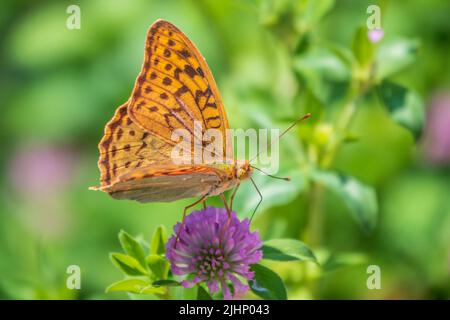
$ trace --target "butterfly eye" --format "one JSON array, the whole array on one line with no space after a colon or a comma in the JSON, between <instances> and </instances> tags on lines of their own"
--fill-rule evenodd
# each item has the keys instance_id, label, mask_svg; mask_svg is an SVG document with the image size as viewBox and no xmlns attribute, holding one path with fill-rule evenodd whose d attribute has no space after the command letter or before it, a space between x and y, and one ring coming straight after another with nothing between
<instances>
[{"instance_id":1,"label":"butterfly eye","mask_svg":"<svg viewBox=\"0 0 450 320\"><path fill-rule=\"evenodd\" d=\"M252 173L252 169L248 166L244 165L244 166L239 167L237 171L237 178L241 180L244 180L250 177Z\"/></svg>"}]
</instances>

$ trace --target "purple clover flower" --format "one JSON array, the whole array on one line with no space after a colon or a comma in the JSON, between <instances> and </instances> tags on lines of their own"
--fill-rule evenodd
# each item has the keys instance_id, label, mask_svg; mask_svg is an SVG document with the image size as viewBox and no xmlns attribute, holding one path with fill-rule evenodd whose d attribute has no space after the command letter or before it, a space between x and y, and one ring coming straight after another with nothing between
<instances>
[{"instance_id":1,"label":"purple clover flower","mask_svg":"<svg viewBox=\"0 0 450 320\"><path fill-rule=\"evenodd\" d=\"M383 39L384 35L384 30L380 28L376 28L368 31L368 36L369 40L373 43L377 43L381 41Z\"/></svg>"},{"instance_id":2,"label":"purple clover flower","mask_svg":"<svg viewBox=\"0 0 450 320\"><path fill-rule=\"evenodd\" d=\"M187 276L186 280L182 281L182 285L187 288L204 281L212 294L218 292L221 287L225 299L240 296L250 288L240 280L253 280L254 274L250 269L250 265L259 262L263 256L260 249L262 245L258 232L251 233L249 229L249 219L240 222L233 211L229 223L226 209L210 207L203 210L194 212L186 217L184 227L181 231L175 248L176 235L182 223L177 223L174 227L174 234L166 244L166 255L171 264L171 269L174 275ZM229 286L230 282L234 289L234 295L232 296Z\"/></svg>"},{"instance_id":3,"label":"purple clover flower","mask_svg":"<svg viewBox=\"0 0 450 320\"><path fill-rule=\"evenodd\" d=\"M427 113L426 122L422 144L423 144L426 160L436 166L448 166L450 163L450 125L449 127L450 119L450 92L446 91L438 92L433 95L430 102L427 107Z\"/></svg>"},{"instance_id":4,"label":"purple clover flower","mask_svg":"<svg viewBox=\"0 0 450 320\"><path fill-rule=\"evenodd\" d=\"M75 169L74 152L68 148L51 145L33 144L31 145L23 145L16 151L10 162L9 171L11 182L21 194L27 197L32 201L53 198L55 197L55 192L59 191L71 181Z\"/></svg>"}]
</instances>

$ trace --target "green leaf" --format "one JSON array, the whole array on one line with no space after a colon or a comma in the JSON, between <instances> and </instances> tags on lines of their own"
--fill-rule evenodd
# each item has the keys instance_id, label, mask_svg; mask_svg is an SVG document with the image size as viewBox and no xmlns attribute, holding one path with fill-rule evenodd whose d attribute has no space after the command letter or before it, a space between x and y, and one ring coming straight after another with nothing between
<instances>
[{"instance_id":1,"label":"green leaf","mask_svg":"<svg viewBox=\"0 0 450 320\"><path fill-rule=\"evenodd\" d=\"M150 269L156 277L158 279L166 279L168 275L170 266L169 262L165 259L159 255L154 254L150 254L152 255L147 256L146 261Z\"/></svg>"},{"instance_id":2,"label":"green leaf","mask_svg":"<svg viewBox=\"0 0 450 320\"><path fill-rule=\"evenodd\" d=\"M343 138L343 142L348 143L350 143L354 142L359 141L360 138L358 134L354 132L348 131L347 130L344 134Z\"/></svg>"},{"instance_id":3,"label":"green leaf","mask_svg":"<svg viewBox=\"0 0 450 320\"><path fill-rule=\"evenodd\" d=\"M354 37L352 47L354 56L359 63L361 67L367 67L373 61L374 55L374 47L373 43L369 40L367 32L367 28L365 27L359 27Z\"/></svg>"},{"instance_id":4,"label":"green leaf","mask_svg":"<svg viewBox=\"0 0 450 320\"><path fill-rule=\"evenodd\" d=\"M123 249L129 256L133 257L146 269L145 255L144 251L142 247L132 236L125 232L126 231L121 230L119 233L119 240Z\"/></svg>"},{"instance_id":5,"label":"green leaf","mask_svg":"<svg viewBox=\"0 0 450 320\"><path fill-rule=\"evenodd\" d=\"M302 73L313 72L329 79L338 80L348 80L350 76L350 71L348 67L341 59L337 54L330 49L315 49L307 54L296 56L294 59L294 67L297 71Z\"/></svg>"},{"instance_id":6,"label":"green leaf","mask_svg":"<svg viewBox=\"0 0 450 320\"><path fill-rule=\"evenodd\" d=\"M378 80L382 80L402 70L414 62L420 47L420 42L416 40L406 39L399 39L382 43L377 51L376 62L377 62L376 77Z\"/></svg>"},{"instance_id":7,"label":"green leaf","mask_svg":"<svg viewBox=\"0 0 450 320\"><path fill-rule=\"evenodd\" d=\"M321 267L324 272L329 272L337 270L342 268L356 266L361 265L367 262L367 257L359 253L345 253L347 254L331 255L322 263Z\"/></svg>"},{"instance_id":8,"label":"green leaf","mask_svg":"<svg viewBox=\"0 0 450 320\"><path fill-rule=\"evenodd\" d=\"M106 293L115 292L126 292L139 293L141 289L149 285L149 283L144 280L138 279L126 279L114 283L112 284L106 289Z\"/></svg>"},{"instance_id":9,"label":"green leaf","mask_svg":"<svg viewBox=\"0 0 450 320\"><path fill-rule=\"evenodd\" d=\"M167 292L167 288L163 287L154 287L151 285L148 286L143 288L142 288L139 293L144 294L164 294Z\"/></svg>"},{"instance_id":10,"label":"green leaf","mask_svg":"<svg viewBox=\"0 0 450 320\"><path fill-rule=\"evenodd\" d=\"M302 14L302 20L305 20L306 24L310 28L316 24L333 8L335 1L333 0L314 0L312 1L306 1L306 5L304 10Z\"/></svg>"},{"instance_id":11,"label":"green leaf","mask_svg":"<svg viewBox=\"0 0 450 320\"><path fill-rule=\"evenodd\" d=\"M151 254L161 254L161 255L165 253L165 244L167 240L166 233L167 235L166 230L164 226L158 226L158 227L153 234L151 242L150 249Z\"/></svg>"},{"instance_id":12,"label":"green leaf","mask_svg":"<svg viewBox=\"0 0 450 320\"><path fill-rule=\"evenodd\" d=\"M266 267L262 265L258 264L251 265L251 270L255 272L255 276L254 279L249 281L249 284L252 291L254 293L260 297L267 300L287 300L287 294L285 286L280 276L273 271Z\"/></svg>"},{"instance_id":13,"label":"green leaf","mask_svg":"<svg viewBox=\"0 0 450 320\"><path fill-rule=\"evenodd\" d=\"M416 140L420 137L424 122L424 114L423 103L418 94L400 85L387 81L383 81L377 88L378 93L382 101L387 108L393 120L409 130L413 135Z\"/></svg>"},{"instance_id":14,"label":"green leaf","mask_svg":"<svg viewBox=\"0 0 450 320\"><path fill-rule=\"evenodd\" d=\"M292 12L294 8L292 2L284 0L277 0L273 1L261 1L261 4L259 14L261 23L265 26L275 27L276 25L280 23L279 18L285 15L284 12Z\"/></svg>"},{"instance_id":15,"label":"green leaf","mask_svg":"<svg viewBox=\"0 0 450 320\"><path fill-rule=\"evenodd\" d=\"M295 56L293 62L293 66L299 79L324 106L329 106L343 98L349 83L351 75L350 69L333 50L320 48L311 50L306 54Z\"/></svg>"},{"instance_id":16,"label":"green leaf","mask_svg":"<svg viewBox=\"0 0 450 320\"><path fill-rule=\"evenodd\" d=\"M298 240L292 239L273 239L265 242L262 248L263 252L263 259L275 260L282 261L294 261L298 260L303 261L312 261L317 263L317 259L309 247L302 242Z\"/></svg>"},{"instance_id":17,"label":"green leaf","mask_svg":"<svg viewBox=\"0 0 450 320\"><path fill-rule=\"evenodd\" d=\"M315 181L323 185L332 191L340 197L348 207L350 212L354 218L361 226L366 231L372 231L376 224L378 208L375 190L371 187L362 183L355 178L335 172L327 171L315 170L311 172L311 178Z\"/></svg>"},{"instance_id":18,"label":"green leaf","mask_svg":"<svg viewBox=\"0 0 450 320\"><path fill-rule=\"evenodd\" d=\"M131 276L146 275L148 274L148 271L134 258L130 256L120 253L111 253L110 258L114 265L115 265L122 271L126 274Z\"/></svg>"},{"instance_id":19,"label":"green leaf","mask_svg":"<svg viewBox=\"0 0 450 320\"><path fill-rule=\"evenodd\" d=\"M351 49L346 46L333 42L329 41L324 41L323 45L327 48L334 54L336 55L336 57L341 60L343 64L349 68L355 63L355 57L354 57Z\"/></svg>"},{"instance_id":20,"label":"green leaf","mask_svg":"<svg viewBox=\"0 0 450 320\"><path fill-rule=\"evenodd\" d=\"M165 279L167 280L158 280L153 282L152 284L154 287L165 286L171 286L169 287L177 286L181 286L181 284L177 281L173 280L169 280Z\"/></svg>"},{"instance_id":21,"label":"green leaf","mask_svg":"<svg viewBox=\"0 0 450 320\"><path fill-rule=\"evenodd\" d=\"M157 294L162 294L166 292L166 289L161 287L152 287L147 281L140 279L125 279L112 284L106 289L106 293L115 292L127 292L141 294L145 293L146 294L152 293Z\"/></svg>"},{"instance_id":22,"label":"green leaf","mask_svg":"<svg viewBox=\"0 0 450 320\"><path fill-rule=\"evenodd\" d=\"M196 300L213 300L213 299L209 293L201 286L199 284L197 292L197 296Z\"/></svg>"}]
</instances>

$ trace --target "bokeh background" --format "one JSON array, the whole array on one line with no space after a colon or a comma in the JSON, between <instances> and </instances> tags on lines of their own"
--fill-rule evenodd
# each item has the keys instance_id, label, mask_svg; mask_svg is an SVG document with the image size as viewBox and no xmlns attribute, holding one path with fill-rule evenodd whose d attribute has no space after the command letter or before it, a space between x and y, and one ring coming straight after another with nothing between
<instances>
[{"instance_id":1,"label":"bokeh background","mask_svg":"<svg viewBox=\"0 0 450 320\"><path fill-rule=\"evenodd\" d=\"M128 99L142 62L146 30L158 18L169 20L185 32L201 50L214 74L225 104L232 128L273 127L283 128L311 104L311 92L322 102L344 91L338 83L308 82L304 91L291 67L292 60L302 56L306 68L320 62L339 73L341 69L312 49L329 42L350 48L356 29L366 24L368 1L337 1L313 24L302 24L300 47L292 51L290 33L281 27L290 19L306 22L315 20L285 9L297 1L214 0L166 1L146 0L118 1L97 0L93 1L2 1L0 5L0 109L0 299L127 299L125 294L104 294L105 287L123 276L109 261L108 252L121 250L116 236L121 229L148 240L156 226L163 224L170 230L190 200L166 204L145 204L114 200L102 193L89 191L87 187L98 184L97 147L105 124L112 116L116 107ZM276 269L285 281L290 299L331 298L391 299L402 298L448 299L450 295L450 39L449 1L411 1L382 2L382 27L385 34L380 44L398 39L418 43L412 60L407 54L394 63L406 65L390 78L418 92L423 102L426 118L424 129L417 142L408 131L394 122L377 100L369 98L360 103L350 128L358 139L339 148L331 168L344 172L373 187L377 194L378 215L376 228L369 234L360 228L337 195L327 192L321 196L321 241L310 244L317 253L334 257L330 270L320 271L301 263L278 263ZM282 237L299 238L308 242L302 235L313 198L299 169L291 184L271 182L266 176L257 178L265 199L253 225L264 239ZM280 165L283 171L292 161L291 152L302 152L296 143L306 140L301 129L281 141ZM241 216L249 216L255 199L255 191L246 187L238 196L238 211ZM79 264L82 274L81 290L66 290L66 267ZM367 265L379 265L382 273L382 290L369 290L366 285ZM81 30L66 29L67 7L75 3L81 7ZM336 111L326 106L324 116L311 118L310 123L332 123Z\"/></svg>"}]
</instances>

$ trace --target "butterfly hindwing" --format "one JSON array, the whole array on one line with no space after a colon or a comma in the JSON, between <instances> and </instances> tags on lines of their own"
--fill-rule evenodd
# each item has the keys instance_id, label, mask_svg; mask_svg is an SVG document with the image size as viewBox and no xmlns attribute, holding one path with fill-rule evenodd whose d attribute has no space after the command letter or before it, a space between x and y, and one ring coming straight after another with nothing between
<instances>
[{"instance_id":1,"label":"butterfly hindwing","mask_svg":"<svg viewBox=\"0 0 450 320\"><path fill-rule=\"evenodd\" d=\"M153 167L148 167L134 170L120 177L118 182L102 189L117 199L129 199L136 200L140 202L168 202L186 198L206 195L210 196L222 191L220 187L224 182L229 180L223 171L208 165L196 166L172 166Z\"/></svg>"}]
</instances>

